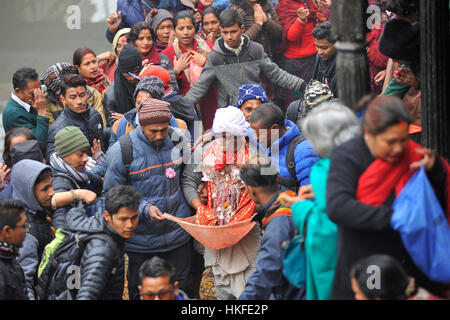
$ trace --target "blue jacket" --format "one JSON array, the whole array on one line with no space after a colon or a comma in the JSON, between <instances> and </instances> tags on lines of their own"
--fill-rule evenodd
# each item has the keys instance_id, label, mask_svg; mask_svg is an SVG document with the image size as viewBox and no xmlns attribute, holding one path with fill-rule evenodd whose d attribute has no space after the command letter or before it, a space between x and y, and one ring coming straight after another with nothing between
<instances>
[{"instance_id":1,"label":"blue jacket","mask_svg":"<svg viewBox=\"0 0 450 320\"><path fill-rule=\"evenodd\" d=\"M146 18L142 9L141 0L117 0L117 7L116 12L122 11L122 21L120 25L118 30L129 27L130 28L138 22L142 22ZM169 10L174 11L174 14L179 11L183 9L180 0L170 1L166 1L162 0L157 7L160 9L163 8ZM108 41L112 43L114 36L107 28L106 33L106 37ZM151 8L146 8L147 13L151 12Z\"/></svg>"},{"instance_id":2,"label":"blue jacket","mask_svg":"<svg viewBox=\"0 0 450 320\"><path fill-rule=\"evenodd\" d=\"M174 151L174 157L171 156L174 146L168 136L158 151L148 140L140 127L129 133L131 139L133 151L133 160L130 166L130 184L144 196L139 209L139 223L133 237L127 241L125 248L126 252L144 253L167 252L179 247L189 241L190 237L179 225L168 220L160 221L151 221L148 211L151 204L157 207L162 211L180 217L187 217L193 215L183 196L180 184L182 160L179 150ZM107 169L104 182L104 193L115 186L127 184L126 171L123 164L120 143L115 143L108 151L106 155L106 163ZM173 179L166 178L166 168L172 168L177 173Z\"/></svg>"},{"instance_id":3,"label":"blue jacket","mask_svg":"<svg viewBox=\"0 0 450 320\"><path fill-rule=\"evenodd\" d=\"M267 155L271 157L273 162L280 171L279 172L280 177L287 178L292 178L286 166L286 155L290 141L295 137L302 134L299 129L291 120L286 120L285 124L288 130L281 138L273 143L270 150L267 150ZM294 155L296 174L297 179L300 184L300 186L309 185L310 181L309 177L312 166L320 159L307 139L298 144L295 150ZM275 152L278 148L279 152Z\"/></svg>"},{"instance_id":4,"label":"blue jacket","mask_svg":"<svg viewBox=\"0 0 450 320\"><path fill-rule=\"evenodd\" d=\"M249 277L244 290L238 300L266 300L270 299L283 300L299 300L304 298L304 288L299 289L290 284L283 274L283 250L280 245L281 242L290 240L294 237L295 231L295 226L291 216L278 216L272 218L266 225L261 242L256 265L256 271ZM271 201L258 211L258 214L266 214L273 206L278 196L278 193Z\"/></svg>"}]
</instances>

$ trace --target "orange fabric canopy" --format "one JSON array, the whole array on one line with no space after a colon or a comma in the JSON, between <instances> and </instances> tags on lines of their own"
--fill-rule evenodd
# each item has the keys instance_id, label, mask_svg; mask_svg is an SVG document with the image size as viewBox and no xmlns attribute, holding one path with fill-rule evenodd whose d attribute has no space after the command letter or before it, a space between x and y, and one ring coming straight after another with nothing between
<instances>
[{"instance_id":1,"label":"orange fabric canopy","mask_svg":"<svg viewBox=\"0 0 450 320\"><path fill-rule=\"evenodd\" d=\"M194 224L195 216L184 218L178 218L169 214L164 214L165 218L178 224L187 232L206 247L213 250L217 250L233 246L246 236L257 222L251 220L252 218L236 223L219 226L207 226Z\"/></svg>"}]
</instances>

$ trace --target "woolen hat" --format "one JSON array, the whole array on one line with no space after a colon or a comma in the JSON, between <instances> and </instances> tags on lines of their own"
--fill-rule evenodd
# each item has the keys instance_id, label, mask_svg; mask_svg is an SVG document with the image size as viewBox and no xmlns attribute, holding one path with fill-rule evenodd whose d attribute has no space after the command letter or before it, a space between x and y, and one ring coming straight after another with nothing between
<instances>
[{"instance_id":1,"label":"woolen hat","mask_svg":"<svg viewBox=\"0 0 450 320\"><path fill-rule=\"evenodd\" d=\"M306 106L310 108L317 106L321 103L325 101L331 101L334 97L332 92L328 86L314 79L307 87L305 91L304 98Z\"/></svg>"},{"instance_id":2,"label":"woolen hat","mask_svg":"<svg viewBox=\"0 0 450 320\"><path fill-rule=\"evenodd\" d=\"M165 69L159 66L155 65L151 65L144 67L145 68L141 71L140 76L142 78L146 76L154 76L162 80L164 88L165 88L169 87L171 79L170 77L170 73Z\"/></svg>"},{"instance_id":3,"label":"woolen hat","mask_svg":"<svg viewBox=\"0 0 450 320\"><path fill-rule=\"evenodd\" d=\"M141 79L136 87L134 94L135 101L139 91L146 91L151 95L153 99L157 99L160 100L162 99L164 95L164 91L163 82L158 78L154 76L146 76L142 78Z\"/></svg>"},{"instance_id":4,"label":"woolen hat","mask_svg":"<svg viewBox=\"0 0 450 320\"><path fill-rule=\"evenodd\" d=\"M145 99L142 103L138 110L138 115L139 123L141 127L147 125L157 123L162 123L166 122L168 123L171 121L172 117L169 109L170 103L161 100L155 99Z\"/></svg>"},{"instance_id":5,"label":"woolen hat","mask_svg":"<svg viewBox=\"0 0 450 320\"><path fill-rule=\"evenodd\" d=\"M63 158L74 153L75 152L87 147L90 147L89 141L78 127L68 126L58 131L55 137L56 154L61 158Z\"/></svg>"},{"instance_id":6,"label":"woolen hat","mask_svg":"<svg viewBox=\"0 0 450 320\"><path fill-rule=\"evenodd\" d=\"M137 69L142 67L142 59L141 55L137 49L137 48L131 45L125 45L127 46L123 47L119 55L118 64L117 69L122 73L132 72Z\"/></svg>"},{"instance_id":7,"label":"woolen hat","mask_svg":"<svg viewBox=\"0 0 450 320\"><path fill-rule=\"evenodd\" d=\"M236 106L237 108L241 108L244 103L248 100L255 99L259 100L264 103L268 103L268 99L265 90L260 85L256 84L245 84L240 86L238 92L238 96Z\"/></svg>"},{"instance_id":8,"label":"woolen hat","mask_svg":"<svg viewBox=\"0 0 450 320\"><path fill-rule=\"evenodd\" d=\"M394 18L386 23L384 30L379 41L379 51L383 54L393 59L400 60L404 60L410 62L414 62L418 60L420 56L420 36L419 23L414 23L402 18Z\"/></svg>"},{"instance_id":9,"label":"woolen hat","mask_svg":"<svg viewBox=\"0 0 450 320\"><path fill-rule=\"evenodd\" d=\"M170 18L173 22L173 16L168 10L164 9L153 9L146 17L144 21L151 25L150 26L154 33L156 34L156 30L160 24L164 21Z\"/></svg>"}]
</instances>

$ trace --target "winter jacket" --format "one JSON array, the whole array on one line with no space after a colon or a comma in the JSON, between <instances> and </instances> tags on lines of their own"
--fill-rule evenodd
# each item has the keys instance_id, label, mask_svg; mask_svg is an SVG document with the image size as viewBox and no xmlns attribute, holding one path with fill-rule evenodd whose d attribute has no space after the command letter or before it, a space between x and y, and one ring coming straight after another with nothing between
<instances>
[{"instance_id":1,"label":"winter jacket","mask_svg":"<svg viewBox=\"0 0 450 320\"><path fill-rule=\"evenodd\" d=\"M416 279L416 284L439 296L441 288L439 284L433 283L417 268L407 252L399 234L390 227L390 221L393 211L391 207L395 199L395 192L381 205L377 207L364 204L356 199L356 192L360 177L375 160L361 135L346 142L336 148L331 155L331 160L327 184L327 206L326 210L329 217L338 226L337 239L337 262L330 299L354 299L354 294L351 287L350 272L351 268L358 260L374 254L386 254L391 256L401 263L407 274ZM445 186L440 182L444 170L438 156L436 159L436 165L426 174L435 190L445 190Z\"/></svg>"},{"instance_id":2,"label":"winter jacket","mask_svg":"<svg viewBox=\"0 0 450 320\"><path fill-rule=\"evenodd\" d=\"M117 104L115 100L115 90L112 84L104 93L103 103L105 111L107 126L110 127L114 124L115 120L112 116L112 113L121 113ZM159 54L160 58L160 62L159 66L167 70L170 74L171 79L170 86L173 90L178 91L179 89L177 81L171 62L166 55ZM130 108L128 109L124 109L129 111L135 108ZM132 100L134 101L134 96Z\"/></svg>"},{"instance_id":3,"label":"winter jacket","mask_svg":"<svg viewBox=\"0 0 450 320\"><path fill-rule=\"evenodd\" d=\"M290 141L297 136L302 134L298 128L293 122L286 120L285 125L288 129L285 134L272 144L271 148L267 150L267 155L270 156L274 164L279 170L279 176L283 178L292 178L291 174L290 174L286 165L286 155ZM309 141L308 140L304 140L297 145L294 153L294 157L296 173L296 177L300 186L304 186L310 184L310 179L309 179L311 168L319 159L319 157L313 149Z\"/></svg>"},{"instance_id":4,"label":"winter jacket","mask_svg":"<svg viewBox=\"0 0 450 320\"><path fill-rule=\"evenodd\" d=\"M2 119L3 121L3 126L5 133L14 128L19 127L25 127L31 130L36 138L40 143L43 147L47 144L49 120L49 118L38 114L35 108L30 106L29 112L21 105L17 102L14 99L10 98L7 103L3 111Z\"/></svg>"},{"instance_id":5,"label":"winter jacket","mask_svg":"<svg viewBox=\"0 0 450 320\"><path fill-rule=\"evenodd\" d=\"M298 91L304 91L306 87L306 83L301 79L281 69L267 56L262 45L250 40L248 36L243 35L244 41L242 49L238 57L234 53L225 48L223 37L215 41L213 49L209 54L205 65L198 81L194 84L185 96L196 105L208 91L215 81L218 93L219 106L236 105L238 90L241 85L250 83L261 84L260 73L274 83L291 90Z\"/></svg>"},{"instance_id":6,"label":"winter jacket","mask_svg":"<svg viewBox=\"0 0 450 320\"><path fill-rule=\"evenodd\" d=\"M318 54L317 54L316 58L316 62L312 79L327 84L330 88L335 98L339 97L338 96L337 86L336 65L336 61L337 53L333 57L326 61L322 60Z\"/></svg>"},{"instance_id":7,"label":"winter jacket","mask_svg":"<svg viewBox=\"0 0 450 320\"><path fill-rule=\"evenodd\" d=\"M87 174L91 183L81 183L70 176L70 174L62 168L58 167L52 167L52 183L55 193L64 192L77 189L85 189L90 190L96 193L98 198L101 196L103 183L102 179L98 176L88 171ZM52 218L51 224L55 230L65 227L66 217L69 210L75 206L75 204L71 204L59 208L53 213Z\"/></svg>"},{"instance_id":8,"label":"winter jacket","mask_svg":"<svg viewBox=\"0 0 450 320\"><path fill-rule=\"evenodd\" d=\"M92 239L88 241L83 252L80 263L81 286L76 295L76 300L121 300L124 287L124 269L125 265L124 256L124 247L125 239L120 236L105 222L103 210L98 210L94 216L87 218L84 208L79 206L70 210L67 215L67 224L65 229L72 232L78 232L90 234L95 233L102 233L108 235L112 240L111 242L101 239Z\"/></svg>"},{"instance_id":9,"label":"winter jacket","mask_svg":"<svg viewBox=\"0 0 450 320\"><path fill-rule=\"evenodd\" d=\"M264 48L264 50L270 58L272 58L275 46L280 42L283 35L283 28L274 9L268 0L264 5L261 6L263 11L265 12L268 19L262 26L256 23L254 17L254 8L246 4L245 8L235 5L231 5L229 9L231 10L235 10L240 14L243 19L245 28L245 33L251 40L261 44Z\"/></svg>"},{"instance_id":10,"label":"winter jacket","mask_svg":"<svg viewBox=\"0 0 450 320\"><path fill-rule=\"evenodd\" d=\"M5 243L0 243L0 301L9 300L28 300L25 281L24 272L19 264L16 259L18 253L17 249Z\"/></svg>"},{"instance_id":11,"label":"winter jacket","mask_svg":"<svg viewBox=\"0 0 450 320\"><path fill-rule=\"evenodd\" d=\"M122 15L122 21L118 29L119 30L123 28L130 28L138 22L141 22L145 20L145 16L142 9L142 5L140 0L117 0L117 5L116 12L121 11ZM111 33L107 27L106 33L106 37L108 41L112 43L115 34Z\"/></svg>"},{"instance_id":12,"label":"winter jacket","mask_svg":"<svg viewBox=\"0 0 450 320\"><path fill-rule=\"evenodd\" d=\"M27 222L31 225L31 229L27 234L23 245L19 252L18 262L23 268L27 285L28 294L30 299L34 299L34 288L37 278L37 268L45 247L53 239L53 235L50 224L47 219L50 215L47 209L41 207L38 202L34 194L34 188L35 182L43 170L50 167L39 162L27 159L19 162L14 166L12 173L12 179L11 183L13 187L13 194L12 198L22 201L26 207Z\"/></svg>"},{"instance_id":13,"label":"winter jacket","mask_svg":"<svg viewBox=\"0 0 450 320\"><path fill-rule=\"evenodd\" d=\"M94 88L87 86L88 96L88 104L92 106L96 110L100 113L103 121L103 124L106 128L106 119L105 112L102 100L102 96L100 92ZM56 103L51 101L47 98L47 105L46 109L47 111L47 115L49 118L49 125L52 125L53 123L63 111L64 107L61 102Z\"/></svg>"},{"instance_id":14,"label":"winter jacket","mask_svg":"<svg viewBox=\"0 0 450 320\"><path fill-rule=\"evenodd\" d=\"M328 217L326 211L326 182L328 174L330 162L329 158L325 158L318 161L311 170L310 179L315 197L314 201L308 200L301 201L294 203L291 207L292 213L292 217L296 227L300 232L300 236L305 237L306 275L306 300L329 300L336 265L337 237L337 226Z\"/></svg>"},{"instance_id":15,"label":"winter jacket","mask_svg":"<svg viewBox=\"0 0 450 320\"><path fill-rule=\"evenodd\" d=\"M294 236L295 232L295 227L291 216L274 216L266 225L263 234L256 264L256 270L248 279L244 290L238 300L267 300L271 298L278 300L301 300L304 296L304 288L299 289L290 284L283 274L283 250L280 245L283 241L291 240ZM276 194L267 205L258 210L258 215L264 215L275 212L281 206L276 200L279 194Z\"/></svg>"},{"instance_id":16,"label":"winter jacket","mask_svg":"<svg viewBox=\"0 0 450 320\"><path fill-rule=\"evenodd\" d=\"M132 187L143 194L139 212L140 220L137 228L132 238L126 241L126 252L143 253L167 252L184 245L191 237L177 224L168 220L160 221L150 220L149 209L152 204L164 212L180 217L186 217L193 215L183 196L180 185L182 162L180 151L176 150L172 156L174 145L168 135L165 141L159 148L155 148L148 140L140 127L128 134L132 141L133 159L130 166L129 180ZM127 184L127 173L122 161L122 153L120 143L115 143L108 151L106 155L106 165L107 169L104 182L104 193L116 185ZM173 169L176 174L173 178L166 177L166 173L169 168Z\"/></svg>"},{"instance_id":17,"label":"winter jacket","mask_svg":"<svg viewBox=\"0 0 450 320\"><path fill-rule=\"evenodd\" d=\"M74 126L80 129L88 140L92 148L93 144L93 140L98 138L101 142L103 151L105 151L103 140L103 122L100 114L88 104L87 110L83 113L75 113L66 106L61 114L55 122L50 126L48 138L47 156L47 160L49 160L51 155L56 152L55 137L58 131L68 126ZM88 154L91 155L90 150L88 150Z\"/></svg>"}]
</instances>

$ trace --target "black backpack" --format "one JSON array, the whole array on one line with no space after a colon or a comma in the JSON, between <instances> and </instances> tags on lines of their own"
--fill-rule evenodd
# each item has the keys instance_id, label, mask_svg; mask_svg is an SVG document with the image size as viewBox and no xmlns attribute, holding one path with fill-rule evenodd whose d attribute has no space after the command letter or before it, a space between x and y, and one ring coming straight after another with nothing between
<instances>
[{"instance_id":1,"label":"black backpack","mask_svg":"<svg viewBox=\"0 0 450 320\"><path fill-rule=\"evenodd\" d=\"M279 176L279 184L290 190L297 192L300 186L296 174L296 165L294 156L297 145L307 139L302 135L298 135L291 140L289 144L285 159L286 161L286 166L291 176L290 178L287 178Z\"/></svg>"},{"instance_id":2,"label":"black backpack","mask_svg":"<svg viewBox=\"0 0 450 320\"><path fill-rule=\"evenodd\" d=\"M104 233L92 233L92 234L77 232L73 232L61 229L57 229L55 239L46 246L38 270L38 281L36 289L38 300L71 300L75 299L78 289L76 283L73 285L72 277L81 276L76 274L80 269L80 264L83 253L87 243L93 239L100 239L107 242L116 250L116 254L118 254L117 246L112 238L108 235ZM79 278L80 284L82 280Z\"/></svg>"},{"instance_id":3,"label":"black backpack","mask_svg":"<svg viewBox=\"0 0 450 320\"><path fill-rule=\"evenodd\" d=\"M130 185L130 166L132 162L133 158L133 151L131 139L128 133L120 136L119 141L121 149L122 155L122 161L126 170L126 174L127 184ZM183 145L179 145L184 141L183 136L178 134L174 135L175 130L169 126L168 131L169 138L170 136L175 147L177 147L180 151L183 158Z\"/></svg>"}]
</instances>

